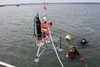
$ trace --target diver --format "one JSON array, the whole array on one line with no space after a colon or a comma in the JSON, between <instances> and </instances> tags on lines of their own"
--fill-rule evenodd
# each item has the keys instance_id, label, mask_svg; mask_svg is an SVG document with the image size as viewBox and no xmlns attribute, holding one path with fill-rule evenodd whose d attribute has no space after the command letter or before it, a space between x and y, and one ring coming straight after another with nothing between
<instances>
[{"instance_id":1,"label":"diver","mask_svg":"<svg viewBox=\"0 0 100 67\"><path fill-rule=\"evenodd\" d=\"M44 38L49 35L49 29L48 31L49 23L47 21L46 17L43 17L43 21L44 20L41 25L42 34L42 38Z\"/></svg>"},{"instance_id":2,"label":"diver","mask_svg":"<svg viewBox=\"0 0 100 67\"><path fill-rule=\"evenodd\" d=\"M82 39L80 42L82 45L86 45L87 43L86 39Z\"/></svg>"},{"instance_id":3,"label":"diver","mask_svg":"<svg viewBox=\"0 0 100 67\"><path fill-rule=\"evenodd\" d=\"M66 57L69 57L67 58L73 59L77 57L80 58L80 59L83 63L84 61L82 57L75 47L72 47L69 52L66 53Z\"/></svg>"}]
</instances>

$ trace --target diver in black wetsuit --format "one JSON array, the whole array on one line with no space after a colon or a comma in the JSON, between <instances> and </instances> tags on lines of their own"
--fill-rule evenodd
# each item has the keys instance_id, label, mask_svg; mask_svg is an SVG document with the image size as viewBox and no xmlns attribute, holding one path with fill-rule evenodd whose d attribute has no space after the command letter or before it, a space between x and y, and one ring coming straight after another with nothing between
<instances>
[{"instance_id":1,"label":"diver in black wetsuit","mask_svg":"<svg viewBox=\"0 0 100 67\"><path fill-rule=\"evenodd\" d=\"M86 45L87 43L86 39L82 39L80 42L82 45Z\"/></svg>"}]
</instances>

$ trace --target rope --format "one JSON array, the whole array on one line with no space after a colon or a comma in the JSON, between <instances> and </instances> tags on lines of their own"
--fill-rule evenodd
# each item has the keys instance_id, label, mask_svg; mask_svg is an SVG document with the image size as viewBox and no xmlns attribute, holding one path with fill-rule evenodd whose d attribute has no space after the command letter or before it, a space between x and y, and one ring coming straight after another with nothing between
<instances>
[{"instance_id":1,"label":"rope","mask_svg":"<svg viewBox=\"0 0 100 67\"><path fill-rule=\"evenodd\" d=\"M40 45L37 52L37 56L39 57L39 53L41 45Z\"/></svg>"},{"instance_id":2,"label":"rope","mask_svg":"<svg viewBox=\"0 0 100 67\"><path fill-rule=\"evenodd\" d=\"M38 56L39 57L42 55L45 50L45 49L42 51L41 52Z\"/></svg>"},{"instance_id":3,"label":"rope","mask_svg":"<svg viewBox=\"0 0 100 67\"><path fill-rule=\"evenodd\" d=\"M50 35L50 37L54 50L59 61L62 67L64 67L64 66L61 60L60 59L55 46L52 38L51 33L49 27L48 28Z\"/></svg>"},{"instance_id":4,"label":"rope","mask_svg":"<svg viewBox=\"0 0 100 67\"><path fill-rule=\"evenodd\" d=\"M83 64L87 67L89 66L85 63Z\"/></svg>"},{"instance_id":5,"label":"rope","mask_svg":"<svg viewBox=\"0 0 100 67\"><path fill-rule=\"evenodd\" d=\"M60 59L56 49L52 38L51 33L48 25L48 29L50 33L50 37L54 50L59 61L62 67L64 67L64 66ZM45 0L44 1L43 6L44 4L44 10L48 10L47 9L45 5Z\"/></svg>"},{"instance_id":6,"label":"rope","mask_svg":"<svg viewBox=\"0 0 100 67\"><path fill-rule=\"evenodd\" d=\"M39 45L39 47L37 53L37 57L40 57L42 55L46 48L44 47L42 46L44 45ZM45 49L40 52L40 48L43 47Z\"/></svg>"}]
</instances>

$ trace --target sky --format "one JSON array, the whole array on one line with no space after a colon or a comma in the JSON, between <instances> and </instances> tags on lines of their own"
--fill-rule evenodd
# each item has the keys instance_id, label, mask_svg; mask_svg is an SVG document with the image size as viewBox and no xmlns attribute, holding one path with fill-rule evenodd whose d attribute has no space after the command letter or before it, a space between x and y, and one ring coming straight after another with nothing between
<instances>
[{"instance_id":1,"label":"sky","mask_svg":"<svg viewBox=\"0 0 100 67\"><path fill-rule=\"evenodd\" d=\"M25 3L42 3L44 1L42 0L0 0L0 4L12 4ZM63 3L68 2L100 2L100 0L45 0L45 2L50 3L56 3L65 2Z\"/></svg>"}]
</instances>

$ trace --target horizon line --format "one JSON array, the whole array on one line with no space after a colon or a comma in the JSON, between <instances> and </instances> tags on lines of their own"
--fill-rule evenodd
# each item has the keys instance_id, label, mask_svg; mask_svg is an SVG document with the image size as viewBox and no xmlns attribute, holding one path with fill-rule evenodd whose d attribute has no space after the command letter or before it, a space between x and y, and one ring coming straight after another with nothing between
<instances>
[{"instance_id":1,"label":"horizon line","mask_svg":"<svg viewBox=\"0 0 100 67\"><path fill-rule=\"evenodd\" d=\"M48 3L44 3L47 4L99 4L100 2L46 2ZM31 4L29 5L34 4L44 4L42 3L32 3L28 2L30 3L13 3L1 4L2 5L24 5Z\"/></svg>"}]
</instances>

